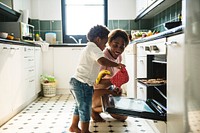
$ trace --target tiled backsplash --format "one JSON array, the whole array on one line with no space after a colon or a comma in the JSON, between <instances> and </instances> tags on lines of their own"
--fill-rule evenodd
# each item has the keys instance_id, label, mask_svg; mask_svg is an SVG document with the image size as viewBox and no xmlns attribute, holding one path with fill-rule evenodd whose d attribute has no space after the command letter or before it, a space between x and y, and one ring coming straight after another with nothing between
<instances>
[{"instance_id":1,"label":"tiled backsplash","mask_svg":"<svg viewBox=\"0 0 200 133\"><path fill-rule=\"evenodd\" d=\"M45 33L51 32L56 33L56 41L59 43L63 42L62 41L62 29L61 20L44 20L32 19L30 23L33 25L34 25L35 30L35 34L37 34L38 33L41 37L44 41L45 39Z\"/></svg>"},{"instance_id":2,"label":"tiled backsplash","mask_svg":"<svg viewBox=\"0 0 200 133\"><path fill-rule=\"evenodd\" d=\"M154 18L151 19L152 23L151 29L153 29L158 30L162 32L163 31L165 31L164 24L165 23L167 22L178 21L178 16L181 14L182 10L182 1L178 1L178 2L168 8L154 17Z\"/></svg>"}]
</instances>

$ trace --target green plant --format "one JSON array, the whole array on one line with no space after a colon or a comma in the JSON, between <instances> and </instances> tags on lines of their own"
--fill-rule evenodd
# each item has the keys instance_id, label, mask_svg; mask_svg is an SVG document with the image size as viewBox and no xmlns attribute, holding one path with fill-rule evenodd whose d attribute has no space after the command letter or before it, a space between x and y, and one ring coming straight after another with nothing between
<instances>
[{"instance_id":1,"label":"green plant","mask_svg":"<svg viewBox=\"0 0 200 133\"><path fill-rule=\"evenodd\" d=\"M56 80L54 76L48 75L41 75L41 83L52 83L56 82Z\"/></svg>"}]
</instances>

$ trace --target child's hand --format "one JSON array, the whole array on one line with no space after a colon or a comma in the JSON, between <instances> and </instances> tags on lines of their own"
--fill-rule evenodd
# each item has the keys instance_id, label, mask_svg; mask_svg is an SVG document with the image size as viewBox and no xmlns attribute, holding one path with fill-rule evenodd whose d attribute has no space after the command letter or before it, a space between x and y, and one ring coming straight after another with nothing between
<instances>
[{"instance_id":1,"label":"child's hand","mask_svg":"<svg viewBox=\"0 0 200 133\"><path fill-rule=\"evenodd\" d=\"M117 96L121 96L122 92L122 89L118 88L114 88L113 91L116 97Z\"/></svg>"}]
</instances>

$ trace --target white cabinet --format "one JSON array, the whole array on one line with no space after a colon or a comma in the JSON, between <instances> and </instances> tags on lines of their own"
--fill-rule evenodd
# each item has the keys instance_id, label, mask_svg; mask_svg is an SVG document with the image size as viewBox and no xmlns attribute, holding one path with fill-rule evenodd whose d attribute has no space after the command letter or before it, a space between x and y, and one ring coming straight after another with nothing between
<instances>
[{"instance_id":1,"label":"white cabinet","mask_svg":"<svg viewBox=\"0 0 200 133\"><path fill-rule=\"evenodd\" d=\"M146 102L147 98L147 87L144 85L138 82L137 83L137 99L145 100Z\"/></svg>"},{"instance_id":2,"label":"white cabinet","mask_svg":"<svg viewBox=\"0 0 200 133\"><path fill-rule=\"evenodd\" d=\"M147 78L147 56L143 56L141 57L137 57L137 78Z\"/></svg>"},{"instance_id":3,"label":"white cabinet","mask_svg":"<svg viewBox=\"0 0 200 133\"><path fill-rule=\"evenodd\" d=\"M124 89L126 89L127 97L134 98L136 98L136 89L137 91L136 86L136 45L134 44L129 44L126 48L124 52L124 57L126 68L128 72L129 76L129 83L128 81L125 85L126 88Z\"/></svg>"},{"instance_id":4,"label":"white cabinet","mask_svg":"<svg viewBox=\"0 0 200 133\"><path fill-rule=\"evenodd\" d=\"M35 51L34 47L24 46L24 52L23 50L24 58L24 84L25 82L24 94L26 94L26 96L24 96L24 100L31 99L35 94L35 62L34 51Z\"/></svg>"},{"instance_id":5,"label":"white cabinet","mask_svg":"<svg viewBox=\"0 0 200 133\"><path fill-rule=\"evenodd\" d=\"M35 47L35 84L36 94L38 94L41 90L40 77L42 74L42 54L41 47Z\"/></svg>"},{"instance_id":6,"label":"white cabinet","mask_svg":"<svg viewBox=\"0 0 200 133\"><path fill-rule=\"evenodd\" d=\"M69 81L71 77L72 77L75 72L75 70L77 66L79 61L79 57L82 51L83 47L55 47L54 50L54 75L58 82L57 87L59 89L68 89L70 88Z\"/></svg>"},{"instance_id":7,"label":"white cabinet","mask_svg":"<svg viewBox=\"0 0 200 133\"><path fill-rule=\"evenodd\" d=\"M167 131L171 133L172 132L184 132L184 127L181 126L184 125L182 121L184 116L184 112L183 114L184 108L184 102L180 102L178 101L183 101L185 100L183 96L184 96L184 90L182 90L184 87L184 40L184 34L181 34L167 38L167 104L168 108L167 113L167 121L168 119L167 126ZM176 128L174 128L174 125L176 125Z\"/></svg>"},{"instance_id":8,"label":"white cabinet","mask_svg":"<svg viewBox=\"0 0 200 133\"><path fill-rule=\"evenodd\" d=\"M0 125L1 125L26 106L35 98L36 98L37 94L40 90L36 89L36 85L39 85L39 74L42 73L41 68L41 49L39 48L35 48L39 50L37 50L32 46L28 46L16 45L5 43L7 44L0 43L0 92L1 90L0 97ZM34 60L37 59L37 61ZM36 75L37 72L37 77Z\"/></svg>"},{"instance_id":9,"label":"white cabinet","mask_svg":"<svg viewBox=\"0 0 200 133\"><path fill-rule=\"evenodd\" d=\"M22 73L21 66L22 64L20 63L22 50L20 46L16 46L7 44L4 44L0 43L0 86L0 92L1 90L0 97L0 125L4 122L6 118L13 110L13 106L15 105L16 101L16 97L22 86L23 81L22 80Z\"/></svg>"},{"instance_id":10,"label":"white cabinet","mask_svg":"<svg viewBox=\"0 0 200 133\"><path fill-rule=\"evenodd\" d=\"M144 11L144 9L146 9L148 5L148 0L136 0L136 16L140 14L140 13Z\"/></svg>"}]
</instances>

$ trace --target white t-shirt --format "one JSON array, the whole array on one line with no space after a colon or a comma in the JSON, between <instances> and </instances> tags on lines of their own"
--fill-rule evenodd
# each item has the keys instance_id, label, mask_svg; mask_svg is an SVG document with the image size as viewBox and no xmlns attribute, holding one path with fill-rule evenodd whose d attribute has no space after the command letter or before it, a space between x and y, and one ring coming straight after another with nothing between
<instances>
[{"instance_id":1,"label":"white t-shirt","mask_svg":"<svg viewBox=\"0 0 200 133\"><path fill-rule=\"evenodd\" d=\"M82 52L81 56L80 57L79 63L76 70L74 77L81 82L89 84L91 86L93 86L96 79L98 75L100 69L100 65L97 61L99 58L104 57L103 51L98 47L97 46L96 44L92 42L88 42L87 45Z\"/></svg>"}]
</instances>

